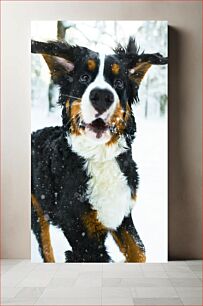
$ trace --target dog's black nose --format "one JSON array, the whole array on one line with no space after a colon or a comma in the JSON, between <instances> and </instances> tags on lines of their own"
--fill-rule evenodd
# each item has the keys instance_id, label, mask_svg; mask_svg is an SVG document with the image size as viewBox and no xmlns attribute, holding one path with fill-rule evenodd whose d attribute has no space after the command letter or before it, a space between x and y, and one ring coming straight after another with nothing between
<instances>
[{"instance_id":1,"label":"dog's black nose","mask_svg":"<svg viewBox=\"0 0 203 306\"><path fill-rule=\"evenodd\" d=\"M90 95L90 100L93 106L98 112L100 114L104 113L112 104L114 101L114 96L112 92L110 90L106 89L94 88L96 89L91 90Z\"/></svg>"}]
</instances>

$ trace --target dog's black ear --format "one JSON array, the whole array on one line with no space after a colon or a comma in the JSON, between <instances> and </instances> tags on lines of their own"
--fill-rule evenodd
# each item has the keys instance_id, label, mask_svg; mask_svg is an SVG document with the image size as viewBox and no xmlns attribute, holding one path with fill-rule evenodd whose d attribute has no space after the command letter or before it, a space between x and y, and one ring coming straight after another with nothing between
<instances>
[{"instance_id":1,"label":"dog's black ear","mask_svg":"<svg viewBox=\"0 0 203 306\"><path fill-rule=\"evenodd\" d=\"M168 59L167 57L163 57L160 53L148 54L143 53L139 54L139 49L136 44L135 40L132 36L131 38L130 36L128 44L126 48L123 48L120 44L115 50L115 51L126 63L129 73L129 77L134 81L136 86L139 87L140 84L142 80L149 68L153 65L163 65L168 63Z\"/></svg>"},{"instance_id":2,"label":"dog's black ear","mask_svg":"<svg viewBox=\"0 0 203 306\"><path fill-rule=\"evenodd\" d=\"M60 80L64 75L69 73L74 70L75 64L76 58L77 60L79 53L85 48L81 48L78 46L72 46L67 43L68 42L58 41L40 42L32 40L31 43L31 52L34 53L42 54L49 68L52 78L55 83L58 83Z\"/></svg>"},{"instance_id":3,"label":"dog's black ear","mask_svg":"<svg viewBox=\"0 0 203 306\"><path fill-rule=\"evenodd\" d=\"M132 80L134 80L137 85L138 86L139 86L141 82L149 68L153 65L163 65L168 63L168 58L164 57L159 53L151 54L143 54L145 53L142 54L137 56L137 58L133 60L129 66L129 75Z\"/></svg>"},{"instance_id":4,"label":"dog's black ear","mask_svg":"<svg viewBox=\"0 0 203 306\"><path fill-rule=\"evenodd\" d=\"M129 60L128 62L129 74L130 78L135 81L136 85L139 86L141 82L149 68L153 65L164 65L168 63L168 59L167 57L163 57L160 53L148 54L144 54L146 53L139 54L139 49L137 46L134 38L130 37L126 50L126 55Z\"/></svg>"}]
</instances>

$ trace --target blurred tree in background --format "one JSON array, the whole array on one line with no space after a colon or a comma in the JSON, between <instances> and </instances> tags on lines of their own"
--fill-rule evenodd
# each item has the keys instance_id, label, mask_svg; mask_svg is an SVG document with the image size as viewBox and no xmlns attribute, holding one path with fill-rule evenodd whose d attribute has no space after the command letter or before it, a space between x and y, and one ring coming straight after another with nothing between
<instances>
[{"instance_id":1,"label":"blurred tree in background","mask_svg":"<svg viewBox=\"0 0 203 306\"><path fill-rule=\"evenodd\" d=\"M168 97L167 96L167 66L154 66L150 68L150 72L148 73L143 81L142 88L140 95L141 99L140 100L145 103L144 112L145 118L153 114L161 116L165 114ZM141 48L140 52L144 51L147 53L154 53L158 52L167 57L168 36L166 23L161 21L145 21L139 28L136 35L136 39L140 44Z\"/></svg>"}]
</instances>

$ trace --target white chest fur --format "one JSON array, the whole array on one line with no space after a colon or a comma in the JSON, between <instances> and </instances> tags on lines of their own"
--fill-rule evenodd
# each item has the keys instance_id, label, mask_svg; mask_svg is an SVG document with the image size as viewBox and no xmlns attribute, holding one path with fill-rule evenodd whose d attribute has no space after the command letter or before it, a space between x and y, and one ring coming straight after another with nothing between
<instances>
[{"instance_id":1,"label":"white chest fur","mask_svg":"<svg viewBox=\"0 0 203 306\"><path fill-rule=\"evenodd\" d=\"M133 201L131 198L131 192L126 178L121 171L115 157L117 156L126 150L126 143L124 138L120 138L119 142L111 146L107 146L104 144L97 145L88 140L84 135L80 136L72 136L67 136L68 143L71 145L73 151L86 159L85 169L90 177L88 184L88 198L91 205L96 210L99 221L108 228L115 229L121 224L124 217L128 215L133 205Z\"/></svg>"},{"instance_id":2,"label":"white chest fur","mask_svg":"<svg viewBox=\"0 0 203 306\"><path fill-rule=\"evenodd\" d=\"M98 220L107 227L112 229L116 229L122 222L123 218L129 214L132 207L132 202L130 189L128 185L125 177L122 173L115 159L111 159L103 162L99 162L91 160L87 162L87 171L90 177L91 177L88 183L88 197L91 205L97 212Z\"/></svg>"}]
</instances>

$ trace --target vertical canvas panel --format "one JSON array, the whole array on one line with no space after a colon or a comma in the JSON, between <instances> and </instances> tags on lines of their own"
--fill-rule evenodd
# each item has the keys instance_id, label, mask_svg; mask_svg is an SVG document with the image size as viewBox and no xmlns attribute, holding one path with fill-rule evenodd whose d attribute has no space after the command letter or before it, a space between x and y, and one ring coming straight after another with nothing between
<instances>
[{"instance_id":1,"label":"vertical canvas panel","mask_svg":"<svg viewBox=\"0 0 203 306\"><path fill-rule=\"evenodd\" d=\"M32 241L31 257L33 262L167 262L168 247L167 182L167 110L168 104L167 81L167 21L70 21L33 21L31 25L32 44L31 91L32 115Z\"/></svg>"}]
</instances>

